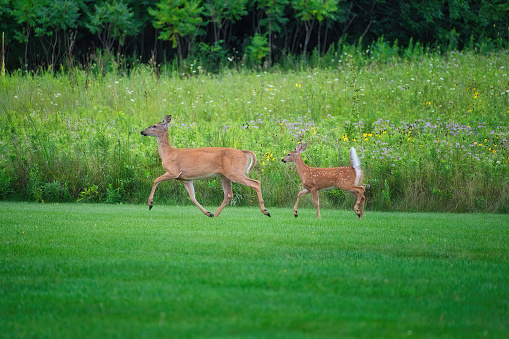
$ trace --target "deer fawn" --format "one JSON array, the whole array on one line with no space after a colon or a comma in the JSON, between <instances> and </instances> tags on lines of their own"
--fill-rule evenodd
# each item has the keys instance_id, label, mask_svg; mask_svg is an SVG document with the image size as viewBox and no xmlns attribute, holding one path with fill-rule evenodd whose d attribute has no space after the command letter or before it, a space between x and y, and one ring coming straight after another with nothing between
<instances>
[{"instance_id":1,"label":"deer fawn","mask_svg":"<svg viewBox=\"0 0 509 339\"><path fill-rule=\"evenodd\" d=\"M306 148L307 144L297 144L296 149L281 159L284 163L289 162L293 162L301 179L304 189L298 193L297 199L293 210L295 217L298 217L297 208L301 197L306 194L312 193L314 202L317 212L317 216L320 220L319 200L318 191L325 189L331 189L335 186L344 191L352 192L357 198L354 209L359 218L362 218L364 209L365 199L364 193L365 189L363 186L359 186L363 176L360 166L360 161L353 146L350 150L351 167L316 168L307 166L302 159L301 154Z\"/></svg>"},{"instance_id":2,"label":"deer fawn","mask_svg":"<svg viewBox=\"0 0 509 339\"><path fill-rule=\"evenodd\" d=\"M254 189L257 194L260 208L262 213L270 217L270 214L265 207L262 195L260 182L246 176L256 163L256 155L251 151L217 147L209 147L192 149L186 148L178 149L171 146L169 142L168 125L172 117L168 114L162 122L153 125L140 132L145 136L156 136L163 169L167 172L155 180L148 200L149 210L153 207L153 198L156 188L160 182L173 179L178 180L183 183L192 202L197 205L204 214L210 217L218 216L226 205L233 199L232 182L236 182ZM218 209L213 213L209 212L196 201L193 180L210 178L218 175L221 179L224 193L224 200Z\"/></svg>"}]
</instances>

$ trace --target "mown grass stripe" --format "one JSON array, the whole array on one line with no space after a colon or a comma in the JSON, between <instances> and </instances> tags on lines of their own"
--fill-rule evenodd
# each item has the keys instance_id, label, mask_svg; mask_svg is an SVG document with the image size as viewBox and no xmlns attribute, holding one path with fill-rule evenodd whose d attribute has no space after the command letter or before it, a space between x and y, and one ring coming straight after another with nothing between
<instances>
[{"instance_id":1,"label":"mown grass stripe","mask_svg":"<svg viewBox=\"0 0 509 339\"><path fill-rule=\"evenodd\" d=\"M217 219L204 217L194 206L158 206L149 212L145 206L132 205L56 204L2 203L0 207L0 323L3 338L35 336L46 337L293 337L403 337L410 334L427 337L471 337L483 336L504 337L509 334L507 319L509 294L509 216L486 214L389 213L369 212L361 221L350 211L323 209L322 220L317 220L313 209L303 209L300 218L294 218L291 209L272 208L273 219L265 218L257 208L230 207Z\"/></svg>"}]
</instances>

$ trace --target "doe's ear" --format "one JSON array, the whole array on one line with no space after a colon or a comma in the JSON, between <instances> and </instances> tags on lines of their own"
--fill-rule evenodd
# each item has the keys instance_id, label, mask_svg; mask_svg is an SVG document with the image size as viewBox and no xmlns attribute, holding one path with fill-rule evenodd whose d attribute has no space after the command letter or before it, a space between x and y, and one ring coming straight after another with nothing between
<instances>
[{"instance_id":1,"label":"doe's ear","mask_svg":"<svg viewBox=\"0 0 509 339\"><path fill-rule=\"evenodd\" d=\"M171 120L171 115L166 115L163 121L165 124L169 124Z\"/></svg>"}]
</instances>

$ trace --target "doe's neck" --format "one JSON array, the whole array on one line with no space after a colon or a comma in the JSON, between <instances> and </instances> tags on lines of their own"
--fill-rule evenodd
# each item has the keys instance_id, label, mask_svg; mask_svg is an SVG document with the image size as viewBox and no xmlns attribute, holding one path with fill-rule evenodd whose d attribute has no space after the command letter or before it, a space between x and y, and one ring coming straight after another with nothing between
<instances>
[{"instance_id":1,"label":"doe's neck","mask_svg":"<svg viewBox=\"0 0 509 339\"><path fill-rule=\"evenodd\" d=\"M164 158L166 152L173 150L173 147L170 145L169 140L169 135L168 130L166 127L161 133L157 135L157 139L158 147L161 158Z\"/></svg>"}]
</instances>

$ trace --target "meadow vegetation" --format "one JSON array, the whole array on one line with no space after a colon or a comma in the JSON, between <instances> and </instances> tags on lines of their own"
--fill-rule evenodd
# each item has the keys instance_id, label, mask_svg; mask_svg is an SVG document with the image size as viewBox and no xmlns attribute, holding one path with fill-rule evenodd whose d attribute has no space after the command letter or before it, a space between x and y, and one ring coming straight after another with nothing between
<instances>
[{"instance_id":1,"label":"meadow vegetation","mask_svg":"<svg viewBox=\"0 0 509 339\"><path fill-rule=\"evenodd\" d=\"M139 135L142 129L171 113L170 142L175 147L223 146L253 150L259 159L250 177L260 180L267 207L289 207L294 203L301 184L292 165L284 165L280 159L301 141L307 142L309 148L302 154L309 165L320 167L349 165L348 151L353 145L361 157L366 189L366 209L396 211L509 212L509 96L508 51L485 54L470 51L432 52L417 45L401 50L380 41L366 48L338 44L306 70L296 71L274 67L270 73L250 70L234 63L217 74L208 73L198 64L189 63L187 69L176 71L169 66L140 64L128 69L112 63L109 71L104 72L95 67L75 68L68 72L13 72L0 78L0 199L46 202L72 202L145 203L154 179L163 173L155 139ZM154 204L190 204L183 186L174 181L159 185ZM220 180L196 182L197 199L204 204L218 205L223 198ZM322 193L322 203L326 206L350 210L354 199L340 190ZM253 191L235 184L233 205L248 206L256 203ZM303 199L303 204L311 204L311 199Z\"/></svg>"}]
</instances>

